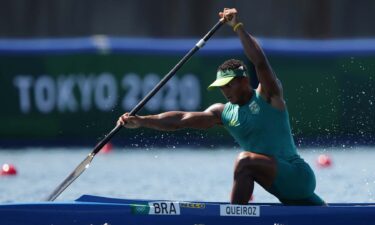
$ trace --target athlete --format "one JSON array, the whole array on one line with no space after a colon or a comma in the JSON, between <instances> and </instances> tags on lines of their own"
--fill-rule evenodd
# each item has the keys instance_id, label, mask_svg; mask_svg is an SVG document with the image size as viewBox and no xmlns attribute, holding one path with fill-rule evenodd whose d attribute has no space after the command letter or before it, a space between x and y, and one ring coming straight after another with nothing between
<instances>
[{"instance_id":1,"label":"athlete","mask_svg":"<svg viewBox=\"0 0 375 225\"><path fill-rule=\"evenodd\" d=\"M219 15L222 21L230 26L239 37L246 55L254 65L259 83L255 90L250 84L248 74L245 64L241 61L233 59L226 61L218 68L215 81L208 88L219 88L228 101L226 104L218 103L212 105L202 112L193 112L171 111L155 115L139 116L130 116L127 112L119 118L118 123L128 128L136 128L143 127L166 131L171 131L186 128L206 129L218 125L225 127L243 149L235 161L234 178L231 196L231 204L247 204L252 194L255 182L279 199L285 205L325 205L324 201L314 193L316 183L315 176L311 168L298 154L292 137L287 108L284 100L282 87L271 67L263 51L254 38L246 32L243 23L239 22L237 10L225 8Z\"/></svg>"}]
</instances>

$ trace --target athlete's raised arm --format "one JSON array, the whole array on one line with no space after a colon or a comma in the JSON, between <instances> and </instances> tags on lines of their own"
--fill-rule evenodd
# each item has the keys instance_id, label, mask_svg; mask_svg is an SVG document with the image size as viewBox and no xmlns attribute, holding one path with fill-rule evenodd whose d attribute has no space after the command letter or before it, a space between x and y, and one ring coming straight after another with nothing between
<instances>
[{"instance_id":1,"label":"athlete's raised arm","mask_svg":"<svg viewBox=\"0 0 375 225\"><path fill-rule=\"evenodd\" d=\"M274 97L282 97L282 89L281 84L277 78L270 65L262 49L253 36L248 33L245 29L243 24L239 21L238 14L236 9L224 9L219 15L226 20L229 25L233 27L233 29L238 35L240 39L244 49L246 55L255 66L257 76L260 84L258 90L267 101L272 102Z\"/></svg>"}]
</instances>

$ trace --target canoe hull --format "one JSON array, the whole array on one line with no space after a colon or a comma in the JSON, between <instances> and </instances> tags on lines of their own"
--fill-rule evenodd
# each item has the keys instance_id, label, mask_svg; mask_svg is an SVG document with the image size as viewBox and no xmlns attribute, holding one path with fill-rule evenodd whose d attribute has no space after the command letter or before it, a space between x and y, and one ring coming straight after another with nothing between
<instances>
[{"instance_id":1,"label":"canoe hull","mask_svg":"<svg viewBox=\"0 0 375 225\"><path fill-rule=\"evenodd\" d=\"M0 204L0 224L9 225L32 224L38 225L49 224L57 225L62 224L66 225L71 224L90 224L113 225L117 224L128 225L156 225L160 224L167 225L177 224L184 225L234 224L238 225L247 224L288 225L345 224L375 224L375 204L338 204L327 207L291 206L284 206L277 204L254 204L247 206L237 206L224 203L194 202L180 202L145 200L128 200L105 198L94 196L84 196L77 200L70 202L52 202L5 204Z\"/></svg>"}]
</instances>

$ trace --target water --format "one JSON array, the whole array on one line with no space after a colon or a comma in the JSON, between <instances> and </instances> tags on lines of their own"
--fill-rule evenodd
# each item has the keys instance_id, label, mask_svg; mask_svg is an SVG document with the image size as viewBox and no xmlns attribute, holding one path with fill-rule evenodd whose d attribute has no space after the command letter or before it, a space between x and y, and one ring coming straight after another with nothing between
<instances>
[{"instance_id":1,"label":"water","mask_svg":"<svg viewBox=\"0 0 375 225\"><path fill-rule=\"evenodd\" d=\"M63 192L57 200L73 200L84 194L89 194L122 198L153 199L185 200L228 201L231 188L234 157L239 153L238 149L227 150L221 149L214 150L202 149L163 149L141 150L123 150L115 148L110 154L98 154L85 172ZM35 148L23 150L0 150L0 164L11 163L15 165L19 175L11 177L0 177L0 202L31 202L40 201L51 193L76 167L91 151L91 149L39 149ZM375 182L375 147L358 147L353 149L338 148L322 149L304 149L299 152L312 167L316 174L317 180L316 192L328 202L374 202ZM256 202L277 202L277 199L256 185L254 194ZM333 163L332 167L323 169L317 166L316 159L321 154L331 155Z\"/></svg>"}]
</instances>

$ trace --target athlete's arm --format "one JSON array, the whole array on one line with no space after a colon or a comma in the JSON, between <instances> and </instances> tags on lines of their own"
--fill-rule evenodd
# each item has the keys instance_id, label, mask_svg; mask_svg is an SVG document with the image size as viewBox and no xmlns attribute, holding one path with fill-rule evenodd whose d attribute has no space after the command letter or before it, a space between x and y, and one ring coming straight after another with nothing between
<instances>
[{"instance_id":1,"label":"athlete's arm","mask_svg":"<svg viewBox=\"0 0 375 225\"><path fill-rule=\"evenodd\" d=\"M265 99L273 105L278 108L284 108L284 104L282 98L282 89L281 82L277 78L272 69L262 49L253 36L247 33L243 25L238 25L236 28L236 32L240 39L244 49L244 51L247 56L254 65L256 70L256 73L260 84L258 90ZM225 18L228 24L233 27L239 23L236 9L226 9L220 13L220 16Z\"/></svg>"},{"instance_id":2,"label":"athlete's arm","mask_svg":"<svg viewBox=\"0 0 375 225\"><path fill-rule=\"evenodd\" d=\"M158 130L167 131L172 131L185 128L205 129L221 124L221 113L225 105L218 103L211 106L202 112L194 112L172 111L159 114L155 115L139 116L129 116L129 113L125 113L119 118L118 123L128 128L136 128L143 127L150 128Z\"/></svg>"},{"instance_id":3,"label":"athlete's arm","mask_svg":"<svg viewBox=\"0 0 375 225\"><path fill-rule=\"evenodd\" d=\"M243 27L244 26L240 26L237 30L237 34L239 35L241 42L244 48L245 53L254 65L259 82L261 86L261 91L267 98L267 99L271 98L275 96L281 96L281 88L279 84L278 80L271 67L263 51L257 42L254 37L247 33Z\"/></svg>"}]
</instances>

